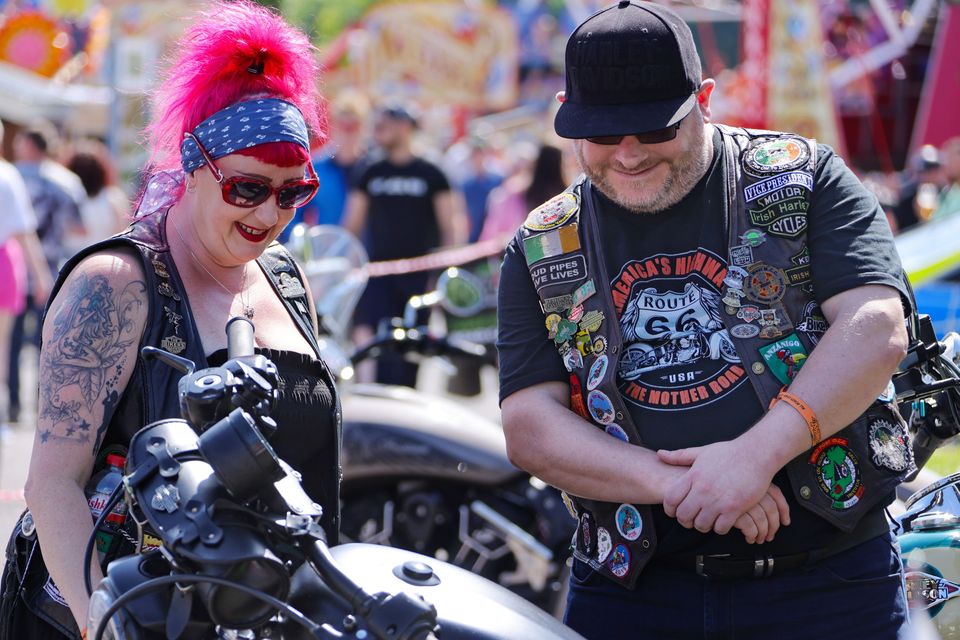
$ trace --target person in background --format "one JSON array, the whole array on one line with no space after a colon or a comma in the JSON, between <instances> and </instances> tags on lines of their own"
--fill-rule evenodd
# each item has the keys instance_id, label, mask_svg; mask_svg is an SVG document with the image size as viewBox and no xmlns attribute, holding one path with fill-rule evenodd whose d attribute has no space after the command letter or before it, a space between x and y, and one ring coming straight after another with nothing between
<instances>
[{"instance_id":1,"label":"person in background","mask_svg":"<svg viewBox=\"0 0 960 640\"><path fill-rule=\"evenodd\" d=\"M36 221L27 191L20 174L12 164L0 156L0 202L5 203L5 214L0 217L0 393L6 393L11 337L14 320L26 307L28 295L37 301L45 301L52 287L52 279L36 231ZM4 395L0 400L0 432L5 431L9 421L14 421ZM3 139L3 126L0 122L0 139Z\"/></svg>"},{"instance_id":2,"label":"person in background","mask_svg":"<svg viewBox=\"0 0 960 640\"><path fill-rule=\"evenodd\" d=\"M500 399L508 455L514 464L566 493L577 516L566 623L586 638L612 640L732 638L794 640L834 637L894 640L907 625L902 559L886 513L898 485L916 469L908 426L898 411L891 380L908 347L905 318L914 309L889 226L876 199L831 148L793 133L749 131L712 122L713 78L704 78L692 31L667 4L624 0L593 14L572 32L566 47L566 86L553 124L558 135L572 140L584 177L531 212L506 250L498 291Z\"/></svg>"},{"instance_id":3,"label":"person in background","mask_svg":"<svg viewBox=\"0 0 960 640\"><path fill-rule=\"evenodd\" d=\"M382 154L379 159L373 160L357 175L348 199L344 227L365 242L371 262L421 256L439 247L462 244L467 238L467 218L443 171L435 164L416 154L413 148L413 137L419 121L410 106L399 104L390 104L378 110L374 123L374 140ZM370 279L358 306L355 318L355 344L366 344L382 320L402 315L409 297L427 292L429 272L417 272ZM415 387L418 366L392 354L381 356L376 363L376 382ZM360 369L357 376L370 375Z\"/></svg>"},{"instance_id":4,"label":"person in background","mask_svg":"<svg viewBox=\"0 0 960 640\"><path fill-rule=\"evenodd\" d=\"M45 315L39 374L41 383L37 427L24 494L37 537L18 524L11 541L4 573L0 629L9 630L9 639L76 640L84 635L89 605L83 575L90 570L94 585L111 557L132 553L140 532L129 517L123 530L110 533L118 547L106 549L101 563L84 566L84 547L92 532L92 516L85 489L111 453L125 455L132 435L151 422L180 416L178 386L181 376L165 363L140 357L143 346L158 347L204 366L220 366L227 360L225 325L237 315L256 323L255 349L278 367L277 401L270 412L278 427L269 440L278 455L301 473L304 491L324 510L321 525L334 545L339 529L339 400L329 370L320 360L315 309L304 278L292 256L275 241L297 208L313 197L318 185L309 157L312 137L322 143L326 135L316 51L305 34L288 25L278 13L250 1L207 3L173 48L166 76L154 92L148 134L148 181L133 223L124 232L82 251L63 266Z\"/></svg>"},{"instance_id":5,"label":"person in background","mask_svg":"<svg viewBox=\"0 0 960 640\"><path fill-rule=\"evenodd\" d=\"M51 278L55 275L63 263L72 255L71 249L84 241L85 233L80 208L86 197L80 178L54 159L59 150L59 137L54 126L46 120L37 120L16 133L13 144L15 164L27 188L37 222L37 233L47 261ZM16 318L12 329L8 370L8 394L11 419L18 419L20 411L20 366L21 352L26 344L39 348L41 313L46 300L36 300L30 294L25 308Z\"/></svg>"},{"instance_id":6,"label":"person in background","mask_svg":"<svg viewBox=\"0 0 960 640\"><path fill-rule=\"evenodd\" d=\"M122 230L129 223L130 205L128 198L121 188L116 185L115 170L109 156L109 152L104 144L95 140L83 140L75 145L65 161L65 167L80 178L87 197L81 204L80 210L85 232L84 236L70 248L72 254L88 245L102 240Z\"/></svg>"},{"instance_id":7,"label":"person in background","mask_svg":"<svg viewBox=\"0 0 960 640\"><path fill-rule=\"evenodd\" d=\"M479 137L472 137L469 142L470 147L469 162L470 172L460 185L460 190L463 196L469 220L469 234L468 241L472 243L477 241L480 236L487 214L487 204L490 193L503 182L504 177L493 164L489 151L489 142Z\"/></svg>"},{"instance_id":8,"label":"person in background","mask_svg":"<svg viewBox=\"0 0 960 640\"><path fill-rule=\"evenodd\" d=\"M960 213L960 135L944 142L941 148L941 159L944 181L944 185L937 198L936 207L932 215L932 219L940 219Z\"/></svg>"},{"instance_id":9,"label":"person in background","mask_svg":"<svg viewBox=\"0 0 960 640\"><path fill-rule=\"evenodd\" d=\"M361 169L366 159L368 148L368 122L370 114L369 100L362 92L348 89L340 92L332 101L330 107L330 140L314 153L313 161L320 185L317 196L306 206L298 210L294 219L281 238L282 241L295 224L302 222L311 226L321 224L338 225L342 223L352 179L355 173Z\"/></svg>"},{"instance_id":10,"label":"person in background","mask_svg":"<svg viewBox=\"0 0 960 640\"><path fill-rule=\"evenodd\" d=\"M555 194L567 187L563 169L563 153L559 147L545 143L540 145L532 163L528 164L521 162L517 171L505 183L490 194L487 218L479 238L481 240L500 238L506 242L518 229L530 210L549 198L549 194Z\"/></svg>"},{"instance_id":11,"label":"person in background","mask_svg":"<svg viewBox=\"0 0 960 640\"><path fill-rule=\"evenodd\" d=\"M893 208L895 223L895 232L903 232L920 223L928 221L932 217L940 192L944 186L943 172L937 147L928 144L923 146L911 159L905 177L899 189L899 196Z\"/></svg>"}]
</instances>

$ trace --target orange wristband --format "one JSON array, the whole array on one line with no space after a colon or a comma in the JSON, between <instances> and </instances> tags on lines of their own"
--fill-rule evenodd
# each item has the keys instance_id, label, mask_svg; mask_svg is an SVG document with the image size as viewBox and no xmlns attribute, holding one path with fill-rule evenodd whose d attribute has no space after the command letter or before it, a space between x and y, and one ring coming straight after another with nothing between
<instances>
[{"instance_id":1,"label":"orange wristband","mask_svg":"<svg viewBox=\"0 0 960 640\"><path fill-rule=\"evenodd\" d=\"M85 628L81 630L80 635L82 640L87 640L87 636L88 630L89 629Z\"/></svg>"},{"instance_id":2,"label":"orange wristband","mask_svg":"<svg viewBox=\"0 0 960 640\"><path fill-rule=\"evenodd\" d=\"M782 400L792 407L802 416L806 423L811 437L811 446L815 446L822 440L819 420L813 410L801 399L785 390L781 390L775 398L770 402L770 409L780 400Z\"/></svg>"}]
</instances>

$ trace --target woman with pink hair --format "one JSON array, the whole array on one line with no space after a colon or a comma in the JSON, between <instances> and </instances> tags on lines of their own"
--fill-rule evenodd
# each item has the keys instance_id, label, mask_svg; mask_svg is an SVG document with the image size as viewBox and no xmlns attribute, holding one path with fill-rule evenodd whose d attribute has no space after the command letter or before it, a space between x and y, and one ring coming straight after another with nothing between
<instances>
[{"instance_id":1,"label":"woman with pink hair","mask_svg":"<svg viewBox=\"0 0 960 640\"><path fill-rule=\"evenodd\" d=\"M84 568L81 558L92 530L90 484L110 454L124 456L132 434L154 420L179 417L177 383L182 375L161 362L140 357L142 346L155 346L208 367L226 361L224 325L231 316L246 316L256 325L256 350L277 364L279 397L271 413L279 427L270 442L281 457L301 471L304 489L325 510L322 523L335 542L338 525L339 453L339 402L330 373L319 357L314 307L301 270L276 240L298 207L312 199L318 184L308 157L311 143L325 140L325 119L317 89L318 70L314 50L306 37L269 9L243 1L215 3L194 21L180 41L167 77L154 95L149 141L148 181L130 228L77 254L61 271L44 318L37 433L25 492L28 509L8 547L0 636L12 638L78 638L85 635L88 601L83 571L97 576L109 560L151 543L121 510L112 512L97 537L100 562Z\"/></svg>"}]
</instances>

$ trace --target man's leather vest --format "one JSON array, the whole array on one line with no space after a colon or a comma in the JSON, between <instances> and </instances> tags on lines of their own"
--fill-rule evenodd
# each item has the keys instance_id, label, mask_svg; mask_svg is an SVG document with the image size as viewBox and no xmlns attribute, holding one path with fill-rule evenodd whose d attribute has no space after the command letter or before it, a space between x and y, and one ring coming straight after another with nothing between
<instances>
[{"instance_id":1,"label":"man's leather vest","mask_svg":"<svg viewBox=\"0 0 960 640\"><path fill-rule=\"evenodd\" d=\"M790 134L739 129L716 125L722 135L721 162L726 203L723 213L728 242L728 266L719 270L715 278L723 283L723 329L716 347L741 364L731 368L735 374L747 375L764 408L791 381L828 326L814 296L806 239L807 217L813 190L817 148L815 142ZM643 446L617 385L618 360L624 351L589 180L582 180L532 212L517 235L518 246L525 257L546 319L548 338L555 343L569 373L571 409L608 434L634 445ZM891 401L877 401L850 425L787 464L787 473L798 503L847 533L915 468L907 427ZM594 570L626 588L633 587L643 567L655 553L656 541L651 506L608 503L571 496L579 518L573 555Z\"/></svg>"},{"instance_id":2,"label":"man's leather vest","mask_svg":"<svg viewBox=\"0 0 960 640\"><path fill-rule=\"evenodd\" d=\"M50 298L51 302L75 266L92 253L130 248L141 258L149 304L148 314L140 345L157 347L193 361L199 369L207 366L207 360L182 281L171 256L165 229L166 210L138 219L120 234L86 248L75 256L62 268ZM144 426L160 419L179 418L178 382L182 376L180 372L156 359L149 359L138 353L136 365L115 409L100 449L113 445L127 447L133 435ZM313 317L299 271L291 255L277 242L267 248L257 261L300 332L309 343L319 360L320 353L313 327ZM342 440L340 399L333 384L334 378L321 359L334 397L334 421L337 445L324 486L333 488L328 495L312 496L322 505L324 512L323 522L331 544L335 544L339 527L340 448Z\"/></svg>"}]
</instances>

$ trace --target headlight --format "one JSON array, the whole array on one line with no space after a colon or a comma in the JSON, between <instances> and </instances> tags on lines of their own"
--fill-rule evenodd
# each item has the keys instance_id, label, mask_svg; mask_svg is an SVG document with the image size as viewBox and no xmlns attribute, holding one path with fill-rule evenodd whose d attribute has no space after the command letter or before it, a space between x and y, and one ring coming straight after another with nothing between
<instances>
[{"instance_id":1,"label":"headlight","mask_svg":"<svg viewBox=\"0 0 960 640\"><path fill-rule=\"evenodd\" d=\"M116 596L111 591L107 580L104 580L91 596L89 606L87 627L89 633L94 634L102 622L104 616L116 600ZM106 627L103 634L98 640L136 640L140 636L126 624L126 616L122 609L113 615ZM95 638L92 634L90 640Z\"/></svg>"}]
</instances>

